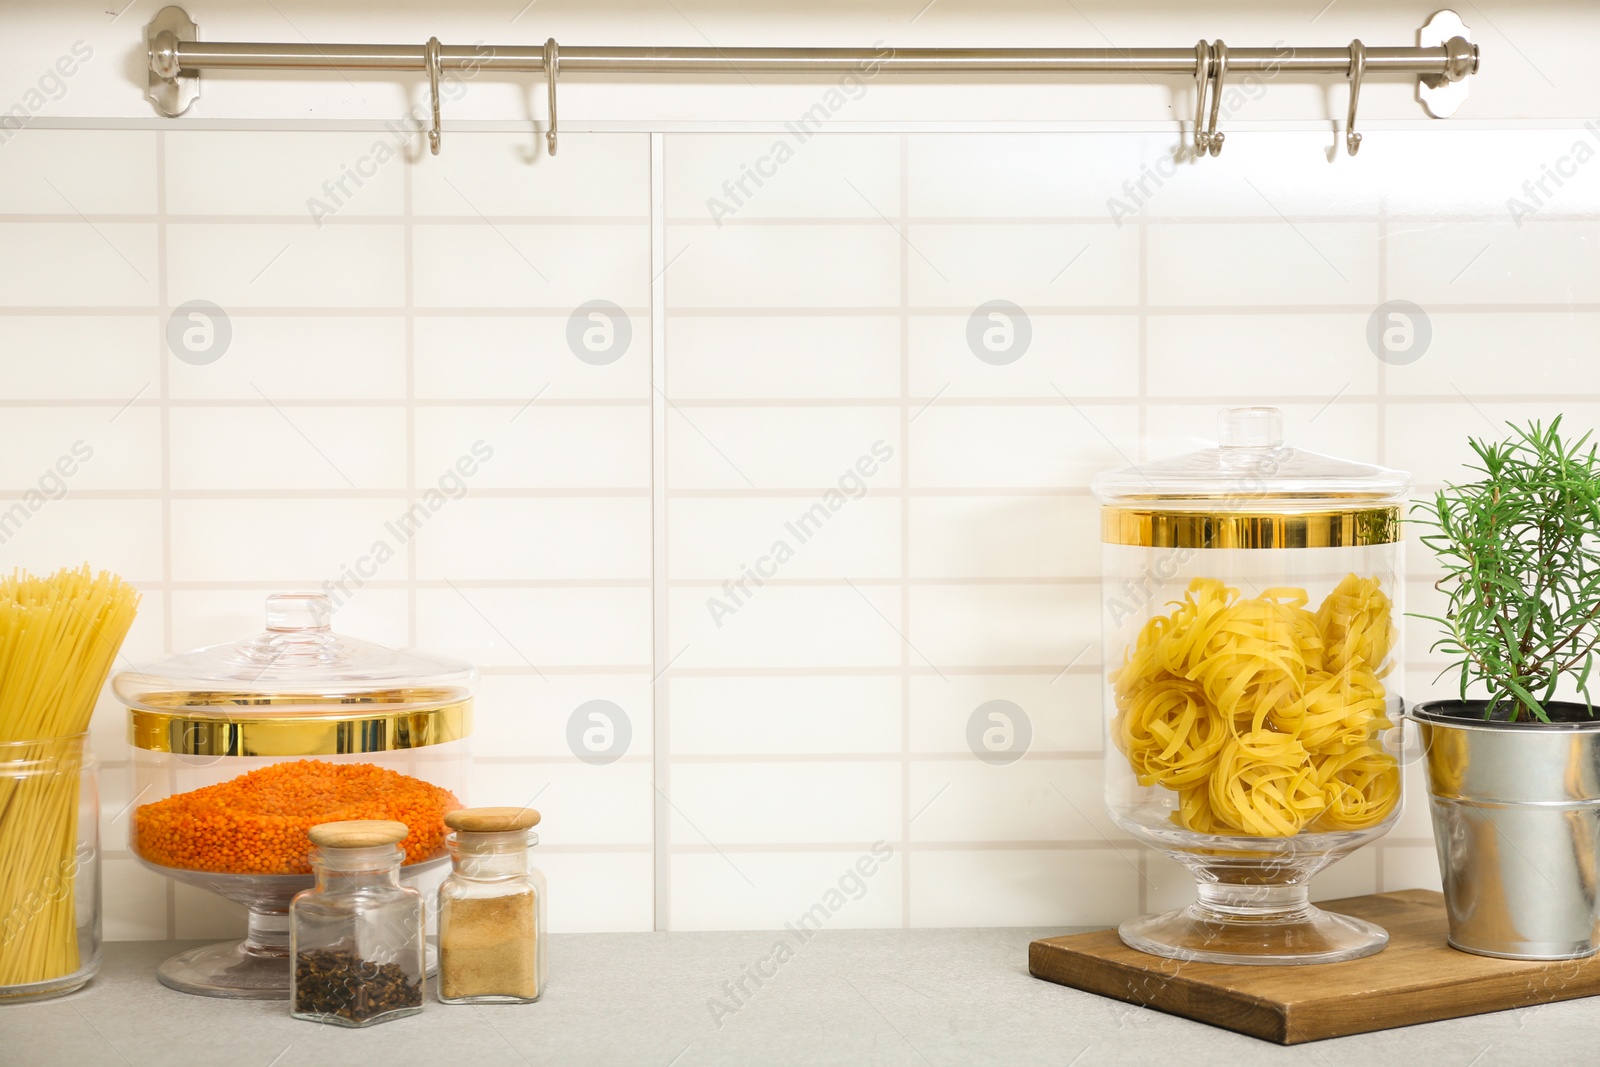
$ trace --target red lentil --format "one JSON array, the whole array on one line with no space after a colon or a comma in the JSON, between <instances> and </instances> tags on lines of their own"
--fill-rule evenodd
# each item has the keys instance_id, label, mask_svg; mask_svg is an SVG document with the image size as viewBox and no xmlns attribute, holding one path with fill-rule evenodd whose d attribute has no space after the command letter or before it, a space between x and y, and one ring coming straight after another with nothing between
<instances>
[{"instance_id":1,"label":"red lentil","mask_svg":"<svg viewBox=\"0 0 1600 1067\"><path fill-rule=\"evenodd\" d=\"M463 806L451 791L369 763L334 763L310 759L277 763L228 780L137 807L135 814L135 849L146 861L180 869L253 874L309 874L307 830L319 823L357 819L391 819L406 823L412 830L402 844L407 865L441 854L447 829L442 816Z\"/></svg>"}]
</instances>

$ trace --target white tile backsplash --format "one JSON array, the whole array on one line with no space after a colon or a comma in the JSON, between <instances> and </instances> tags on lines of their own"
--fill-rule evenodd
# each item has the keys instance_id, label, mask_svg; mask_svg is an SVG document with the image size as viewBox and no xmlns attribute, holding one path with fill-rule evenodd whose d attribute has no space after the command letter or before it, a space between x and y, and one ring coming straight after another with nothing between
<instances>
[{"instance_id":1,"label":"white tile backsplash","mask_svg":"<svg viewBox=\"0 0 1600 1067\"><path fill-rule=\"evenodd\" d=\"M1148 227L1148 285L1150 302L1157 305L1196 306L1376 305L1380 270L1379 227L1371 221L1299 222L1271 217L1274 213L1263 211L1270 218L1227 223L1201 222Z\"/></svg>"},{"instance_id":2,"label":"white tile backsplash","mask_svg":"<svg viewBox=\"0 0 1600 1067\"><path fill-rule=\"evenodd\" d=\"M630 134L563 134L558 158L547 155L542 138L533 133L517 136L451 131L449 151L422 159L412 170L412 210L417 216L468 217L628 218L643 222L650 213L650 147L648 138ZM420 137L416 143L421 152L427 152Z\"/></svg>"},{"instance_id":3,"label":"white tile backsplash","mask_svg":"<svg viewBox=\"0 0 1600 1067\"><path fill-rule=\"evenodd\" d=\"M650 500L638 496L516 499L468 496L454 501L420 530L414 541L418 577L435 580L648 580L650 575Z\"/></svg>"},{"instance_id":4,"label":"white tile backsplash","mask_svg":"<svg viewBox=\"0 0 1600 1067\"><path fill-rule=\"evenodd\" d=\"M899 265L904 237L891 221L875 221L823 226L755 224L726 226L720 229L683 225L667 226L668 263L664 278L672 307L692 309L729 308L780 308L787 309L884 307L900 302Z\"/></svg>"},{"instance_id":5,"label":"white tile backsplash","mask_svg":"<svg viewBox=\"0 0 1600 1067\"><path fill-rule=\"evenodd\" d=\"M849 317L817 316L714 317L679 315L667 320L667 345L674 355L664 391L672 399L895 398L900 392L902 327L896 318L863 314Z\"/></svg>"},{"instance_id":6,"label":"white tile backsplash","mask_svg":"<svg viewBox=\"0 0 1600 1067\"><path fill-rule=\"evenodd\" d=\"M188 498L171 501L171 576L176 581L227 583L247 574L251 579L318 588L325 581L338 581L346 568L355 569L364 558L371 558L372 577L403 578L410 546L388 529L409 511L404 495L378 498L229 499L217 498ZM394 557L380 564L374 544L388 543Z\"/></svg>"},{"instance_id":7,"label":"white tile backsplash","mask_svg":"<svg viewBox=\"0 0 1600 1067\"><path fill-rule=\"evenodd\" d=\"M1097 578L1098 515L1077 495L976 496L942 495L912 498L909 503L909 553L907 567L912 577L943 579L984 578Z\"/></svg>"},{"instance_id":8,"label":"white tile backsplash","mask_svg":"<svg viewBox=\"0 0 1600 1067\"><path fill-rule=\"evenodd\" d=\"M417 593L417 644L487 667L526 670L581 668L590 673L611 668L632 668L647 673L651 655L650 598L648 587L469 588L447 579L443 589L425 588Z\"/></svg>"},{"instance_id":9,"label":"white tile backsplash","mask_svg":"<svg viewBox=\"0 0 1600 1067\"><path fill-rule=\"evenodd\" d=\"M673 679L669 690L672 712L671 751L674 757L887 754L898 755L902 747L901 687L899 679L885 676L830 677L821 675L796 674L754 677L685 675Z\"/></svg>"},{"instance_id":10,"label":"white tile backsplash","mask_svg":"<svg viewBox=\"0 0 1600 1067\"><path fill-rule=\"evenodd\" d=\"M1375 394L1383 366L1365 346L1368 312L1334 313L1312 312L1301 314L1163 314L1149 319L1148 354L1148 395L1171 399L1313 396L1327 399L1343 392L1365 397ZM1389 370L1391 383L1398 375L1399 367Z\"/></svg>"},{"instance_id":11,"label":"white tile backsplash","mask_svg":"<svg viewBox=\"0 0 1600 1067\"><path fill-rule=\"evenodd\" d=\"M597 699L611 702L627 717L632 741L625 756L629 758L647 758L652 746L651 691L649 675L603 674L549 674L541 676L529 671L515 674L491 673L482 678L475 702L474 742L477 751L500 759L569 762L574 758L567 739L568 724L581 706Z\"/></svg>"},{"instance_id":12,"label":"white tile backsplash","mask_svg":"<svg viewBox=\"0 0 1600 1067\"><path fill-rule=\"evenodd\" d=\"M457 223L416 226L412 229L415 297L419 306L443 308L557 308L566 313L589 301L602 299L625 308L647 305L650 279L648 229L640 223L543 225L500 221L482 217Z\"/></svg>"},{"instance_id":13,"label":"white tile backsplash","mask_svg":"<svg viewBox=\"0 0 1600 1067\"><path fill-rule=\"evenodd\" d=\"M881 851L893 848L886 840L875 854L869 845L857 851L745 852L720 856L714 852L679 853L673 857L672 878L677 892L672 899L671 925L674 930L780 929L790 923L803 930L895 927L901 925L904 866L900 853Z\"/></svg>"},{"instance_id":14,"label":"white tile backsplash","mask_svg":"<svg viewBox=\"0 0 1600 1067\"><path fill-rule=\"evenodd\" d=\"M1114 925L1135 912L1141 882L1136 853L1132 845L1122 845L1120 851L1110 846L1074 850L1048 849L919 850L910 857L911 903L909 925L917 927Z\"/></svg>"},{"instance_id":15,"label":"white tile backsplash","mask_svg":"<svg viewBox=\"0 0 1600 1067\"><path fill-rule=\"evenodd\" d=\"M1528 394L1563 395L1600 393L1600 315L1590 311L1553 313L1504 311L1487 312L1465 309L1458 311L1441 311L1427 317L1431 334L1429 346L1415 362L1386 368L1388 392L1397 396L1433 396L1459 402L1461 393L1478 398Z\"/></svg>"},{"instance_id":16,"label":"white tile backsplash","mask_svg":"<svg viewBox=\"0 0 1600 1067\"><path fill-rule=\"evenodd\" d=\"M610 342L616 355L610 362L598 364L575 359L567 337L572 314L418 316L414 319L415 389L419 400L470 400L489 397L539 398L545 400L578 399L647 399L651 393L647 309L620 309L627 322L626 335L615 324Z\"/></svg>"},{"instance_id":17,"label":"white tile backsplash","mask_svg":"<svg viewBox=\"0 0 1600 1067\"><path fill-rule=\"evenodd\" d=\"M1098 672L1084 673L1092 669L1087 654L1074 665L1079 671L1052 670L1036 673L952 673L945 676L923 675L910 680L910 751L960 757L972 752L968 733L974 718L986 728L998 724L981 708L993 701L1005 701L1014 707L1003 709L1015 732L1025 731L1031 738L1028 753L1098 758L1102 748L1101 723L1096 713L1102 699L1102 681ZM1060 773L1073 776L1085 774L1083 767L1074 764L1061 766Z\"/></svg>"},{"instance_id":18,"label":"white tile backsplash","mask_svg":"<svg viewBox=\"0 0 1600 1067\"><path fill-rule=\"evenodd\" d=\"M1030 581L995 582L977 584L917 585L910 592L911 627L907 635L919 657L936 668L979 666L983 667L1066 666L1090 643L1094 646L1079 661L1085 664L1098 663L1100 596L1098 586L1047 584ZM973 626L973 619L984 619L983 626Z\"/></svg>"},{"instance_id":19,"label":"white tile backsplash","mask_svg":"<svg viewBox=\"0 0 1600 1067\"><path fill-rule=\"evenodd\" d=\"M648 490L650 479L650 411L642 405L568 406L543 402L541 394L505 397L493 406L432 406L416 410L413 442L418 485L432 485L448 475L466 457L480 459L468 482L472 489Z\"/></svg>"},{"instance_id":20,"label":"white tile backsplash","mask_svg":"<svg viewBox=\"0 0 1600 1067\"><path fill-rule=\"evenodd\" d=\"M537 848L533 850L533 864L544 873L550 885L548 919L552 930L571 932L615 932L648 931L654 927L653 860L647 849L624 852L556 852Z\"/></svg>"},{"instance_id":21,"label":"white tile backsplash","mask_svg":"<svg viewBox=\"0 0 1600 1067\"><path fill-rule=\"evenodd\" d=\"M672 178L667 187L666 214L673 223L703 223L718 228L757 219L825 217L876 221L881 216L897 216L901 209L901 138L891 134L860 134L814 138L799 146L774 147L788 139L768 134L687 134L669 139L667 163Z\"/></svg>"},{"instance_id":22,"label":"white tile backsplash","mask_svg":"<svg viewBox=\"0 0 1600 1067\"><path fill-rule=\"evenodd\" d=\"M814 531L806 518L815 503L789 496L762 497L758 496L698 498L680 497L668 501L667 538L676 548L669 560L668 577L717 586L740 576L744 567L787 581L898 578L901 565L901 506L897 497L868 491L868 495L843 506ZM799 530L808 533L802 542Z\"/></svg>"},{"instance_id":23,"label":"white tile backsplash","mask_svg":"<svg viewBox=\"0 0 1600 1067\"><path fill-rule=\"evenodd\" d=\"M831 490L853 500L872 490L899 484L902 459L898 449L901 413L898 406L698 406L668 401L666 417L668 484L671 490L733 489L752 490L810 490L811 498L797 502L797 511L805 511Z\"/></svg>"},{"instance_id":24,"label":"white tile backsplash","mask_svg":"<svg viewBox=\"0 0 1600 1067\"><path fill-rule=\"evenodd\" d=\"M83 490L159 490L161 483L161 413L152 407L49 407L41 405L10 410L0 422L0 494L17 495L35 491L52 500Z\"/></svg>"},{"instance_id":25,"label":"white tile backsplash","mask_svg":"<svg viewBox=\"0 0 1600 1067\"><path fill-rule=\"evenodd\" d=\"M166 227L166 261L168 298L176 307L193 300L206 300L225 309L292 307L340 309L363 307L392 308L405 304L406 233L400 225L325 226L319 229L308 221L253 223L169 223Z\"/></svg>"},{"instance_id":26,"label":"white tile backsplash","mask_svg":"<svg viewBox=\"0 0 1600 1067\"><path fill-rule=\"evenodd\" d=\"M910 390L913 396L931 398L990 397L1071 398L1133 396L1139 393L1139 319L1133 315L1054 314L980 306L966 313L918 316L909 321Z\"/></svg>"},{"instance_id":27,"label":"white tile backsplash","mask_svg":"<svg viewBox=\"0 0 1600 1067\"><path fill-rule=\"evenodd\" d=\"M0 168L0 214L90 215L153 214L157 209L157 136L145 131L121 130L30 130L25 137L7 138L4 168Z\"/></svg>"},{"instance_id":28,"label":"white tile backsplash","mask_svg":"<svg viewBox=\"0 0 1600 1067\"><path fill-rule=\"evenodd\" d=\"M11 308L108 308L147 307L156 303L158 270L157 231L155 224L105 221L45 222L0 222L0 306Z\"/></svg>"},{"instance_id":29,"label":"white tile backsplash","mask_svg":"<svg viewBox=\"0 0 1600 1067\"><path fill-rule=\"evenodd\" d=\"M171 411L168 432L172 488L182 490L355 490L404 489L406 484L406 412L400 408L303 407L263 395L254 407L186 407Z\"/></svg>"},{"instance_id":30,"label":"white tile backsplash","mask_svg":"<svg viewBox=\"0 0 1600 1067\"><path fill-rule=\"evenodd\" d=\"M683 588L670 590L667 600L668 629L676 667L688 669L772 668L789 670L886 667L900 664L899 589L879 584L865 585L842 582L822 585L746 585L732 594L716 588Z\"/></svg>"},{"instance_id":31,"label":"white tile backsplash","mask_svg":"<svg viewBox=\"0 0 1600 1067\"><path fill-rule=\"evenodd\" d=\"M1081 217L1109 221L1107 196L1120 194L1118 187L1125 180L1138 181L1141 162L1153 162L1159 138L1125 134L1097 138L1096 152L1084 152L1070 140L1011 133L929 134L906 138L910 212L918 218L956 218Z\"/></svg>"},{"instance_id":32,"label":"white tile backsplash","mask_svg":"<svg viewBox=\"0 0 1600 1067\"><path fill-rule=\"evenodd\" d=\"M1221 158L1169 166L1166 134L884 132L817 135L773 169L771 135L747 132L563 133L559 158L531 133L451 130L439 158L411 139L401 156L373 165L382 132L160 130L26 130L8 140L0 176L0 410L0 565L44 569L88 559L141 585L145 607L123 654L128 662L252 633L273 588L332 588L341 631L470 659L481 667L471 799L536 805L546 813L537 861L550 877L556 930L773 928L809 909L881 840L890 855L829 923L850 926L1108 923L1191 899L1187 874L1122 838L1103 812L1099 532L1086 485L1095 472L1213 441L1219 405L1277 403L1295 445L1408 469L1423 487L1459 474L1466 434L1500 433L1504 420L1565 416L1575 430L1599 424L1600 170L1585 168L1519 227L1506 202L1584 132L1506 128L1374 132L1359 160L1326 158L1330 134L1240 129ZM168 887L121 854L124 828L107 827L107 936L215 936L238 929L239 911L209 894ZM1319 877L1319 897L1438 883L1416 768L1410 806L1394 833ZM219 304L232 339L213 362L167 350L168 317L191 299ZM1374 312L1388 300L1412 300L1427 348L1381 361L1367 344ZM126 794L121 710L105 699L92 730L113 800ZM994 700L1030 738L1022 759L974 758ZM1410 698L1440 693L1427 623L1411 622L1404 680ZM597 707L629 740L611 763L573 745ZM1413 545L1407 608L1437 611L1429 563ZM79 439L95 452L58 485L49 473ZM336 210L316 225L310 204L347 173ZM731 214L708 204L752 171Z\"/></svg>"},{"instance_id":33,"label":"white tile backsplash","mask_svg":"<svg viewBox=\"0 0 1600 1067\"><path fill-rule=\"evenodd\" d=\"M230 337L226 349L216 361L197 364L167 359L168 390L171 398L189 400L239 400L262 403L264 397L278 403L325 400L405 402L407 394L406 367L393 354L405 349L406 323L399 315L290 317L236 310L229 317ZM165 345L158 334L155 344Z\"/></svg>"},{"instance_id":34,"label":"white tile backsplash","mask_svg":"<svg viewBox=\"0 0 1600 1067\"><path fill-rule=\"evenodd\" d=\"M1026 759L1000 767L962 756L947 760L912 764L910 778L910 799L914 818L910 827L913 842L1095 841L1126 836L1112 825L1103 808L1097 762Z\"/></svg>"},{"instance_id":35,"label":"white tile backsplash","mask_svg":"<svg viewBox=\"0 0 1600 1067\"><path fill-rule=\"evenodd\" d=\"M821 761L791 762L779 760L756 763L680 763L673 768L671 803L674 841L697 844L787 844L858 843L864 849L873 841L899 839L901 831L901 767L886 761ZM772 802L779 798L803 799L800 803Z\"/></svg>"},{"instance_id":36,"label":"white tile backsplash","mask_svg":"<svg viewBox=\"0 0 1600 1067\"><path fill-rule=\"evenodd\" d=\"M1485 304L1585 304L1600 301L1600 221L1559 219L1530 221L1519 227L1505 213L1482 219L1394 224L1388 239L1392 243L1390 291L1396 296L1424 305L1471 306ZM1547 268L1558 263L1560 267L1554 279Z\"/></svg>"},{"instance_id":37,"label":"white tile backsplash","mask_svg":"<svg viewBox=\"0 0 1600 1067\"><path fill-rule=\"evenodd\" d=\"M37 573L92 560L94 566L115 572L135 585L159 584L164 578L164 531L162 503L157 499L99 499L75 498L70 495L52 500L45 498L35 507L34 502L9 494L0 497L6 538L0 545L7 570L17 566ZM17 507L28 509L25 519Z\"/></svg>"},{"instance_id":38,"label":"white tile backsplash","mask_svg":"<svg viewBox=\"0 0 1600 1067\"><path fill-rule=\"evenodd\" d=\"M973 308L992 300L1006 300L1021 306L1126 306L1138 303L1140 286L1139 236L1135 227L1120 229L1108 223L974 223L962 225L910 222L904 236L909 249L909 299L918 306Z\"/></svg>"},{"instance_id":39,"label":"white tile backsplash","mask_svg":"<svg viewBox=\"0 0 1600 1067\"><path fill-rule=\"evenodd\" d=\"M1094 473L1134 462L1139 441L1137 408L1131 405L1078 405L1068 397L1057 396L1053 404L1021 406L929 404L910 425L912 484L921 487L958 488L1021 488L1054 489L1086 486Z\"/></svg>"},{"instance_id":40,"label":"white tile backsplash","mask_svg":"<svg viewBox=\"0 0 1600 1067\"><path fill-rule=\"evenodd\" d=\"M398 216L405 212L405 154L418 146L397 141L393 134L371 132L261 131L253 135L251 145L242 151L238 135L232 131L176 130L164 134L167 212L173 216L281 216L326 225L361 216Z\"/></svg>"},{"instance_id":41,"label":"white tile backsplash","mask_svg":"<svg viewBox=\"0 0 1600 1067\"><path fill-rule=\"evenodd\" d=\"M9 317L5 323L5 343L0 346L0 364L7 381L6 401L101 400L112 403L107 418L128 401L147 394L159 379L164 348L162 340L164 324L154 312L141 315L34 315Z\"/></svg>"}]
</instances>

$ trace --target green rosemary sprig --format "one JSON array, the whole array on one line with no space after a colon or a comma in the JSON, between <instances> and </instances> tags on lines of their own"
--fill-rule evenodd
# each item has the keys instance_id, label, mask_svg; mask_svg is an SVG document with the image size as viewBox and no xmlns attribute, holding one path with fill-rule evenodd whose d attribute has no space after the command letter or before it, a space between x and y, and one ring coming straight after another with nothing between
<instances>
[{"instance_id":1,"label":"green rosemary sprig","mask_svg":"<svg viewBox=\"0 0 1600 1067\"><path fill-rule=\"evenodd\" d=\"M1461 699L1467 700L1469 683L1482 682L1489 692L1485 718L1503 706L1511 721L1551 721L1545 709L1563 678L1572 680L1593 717L1588 685L1592 659L1600 643L1600 460L1587 432L1571 444L1561 439L1559 415L1546 427L1535 421L1525 427L1509 424L1514 436L1501 442L1468 439L1478 462L1467 466L1483 476L1469 483L1448 485L1429 500L1413 502L1411 520L1433 531L1420 537L1444 565L1446 575L1435 584L1449 599L1445 617L1417 616L1438 623L1445 631L1432 647L1458 660Z\"/></svg>"}]
</instances>

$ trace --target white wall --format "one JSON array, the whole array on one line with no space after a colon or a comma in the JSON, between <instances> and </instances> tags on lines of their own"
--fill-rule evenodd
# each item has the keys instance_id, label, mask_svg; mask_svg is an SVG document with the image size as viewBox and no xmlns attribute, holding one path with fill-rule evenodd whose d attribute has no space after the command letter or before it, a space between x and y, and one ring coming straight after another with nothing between
<instances>
[{"instance_id":1,"label":"white wall","mask_svg":"<svg viewBox=\"0 0 1600 1067\"><path fill-rule=\"evenodd\" d=\"M485 667L472 801L519 803L538 789L559 929L774 927L810 905L876 839L897 853L838 925L1105 923L1186 897L1181 873L1122 839L1099 809L1098 554L1086 481L1094 471L1195 446L1228 402L1281 403L1296 444L1410 469L1424 487L1448 476L1467 434L1555 410L1588 427L1600 409L1600 167L1574 163L1597 95L1576 57L1597 16L1574 3L1475 15L1484 66L1459 120L1426 121L1403 81L1368 87L1363 154L1327 158L1346 92L1334 79L1271 82L1235 111L1222 157L1165 169L1189 88L1179 79L1061 86L873 83L802 145L779 130L829 85L562 81L563 150L551 160L526 119L543 117L542 83L477 80L446 111L446 145L366 168L386 122L420 99L416 79L208 75L192 116L152 118L136 63L149 6L112 20L97 5L9 5L0 44L0 100L13 100L78 39L94 52L25 130L0 144L0 500L17 500L75 440L92 442L96 457L0 551L0 564L45 567L88 558L139 583L147 604L126 652L131 661L252 631L265 592L333 580L475 440L496 449L468 490L340 611L343 630L464 655ZM978 4L838 5L804 16L733 5L577 5L539 1L512 24L517 6L215 4L191 10L208 39L526 41L755 44L1182 44L1203 35L1245 44L1405 43L1428 11L1359 4L1239 5L1203 16L1180 6ZM238 925L231 908L140 869L124 849L127 755L119 709L107 702L94 727L106 771L108 935L209 937ZM866 489L735 613L715 619L706 604L881 441ZM1436 882L1425 808L1417 794L1401 828L1324 876L1324 895ZM1034 729L1028 757L1002 768L974 759L964 735L972 710L994 698L1020 704ZM232 345L209 366L179 361L165 343L173 309L199 298L225 309ZM624 709L634 739L617 763L590 766L565 741L573 709L600 698ZM1023 357L1000 367L976 358L965 332L978 305L999 298L1022 307L1033 336ZM1421 305L1433 340L1408 366L1380 361L1364 340L1375 309L1396 298ZM597 299L620 307L632 339L613 363L581 360L566 341L576 309ZM723 187L784 139L794 155L736 205ZM1507 206L1547 165L1573 171L1519 226ZM1412 632L1408 696L1431 684L1426 634ZM1429 607L1426 561L1414 556L1413 608ZM335 195L323 187L358 165L372 174Z\"/></svg>"}]
</instances>

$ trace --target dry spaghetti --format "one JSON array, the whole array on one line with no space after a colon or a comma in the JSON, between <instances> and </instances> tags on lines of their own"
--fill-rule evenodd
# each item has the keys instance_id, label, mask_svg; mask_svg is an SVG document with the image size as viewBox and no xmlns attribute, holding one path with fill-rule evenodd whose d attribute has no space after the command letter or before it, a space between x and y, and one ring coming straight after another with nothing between
<instances>
[{"instance_id":1,"label":"dry spaghetti","mask_svg":"<svg viewBox=\"0 0 1600 1067\"><path fill-rule=\"evenodd\" d=\"M95 577L87 566L39 578L17 572L0 579L0 742L6 764L19 770L0 779L0 987L26 985L71 975L80 967L74 900L79 778L84 733L115 656L135 616L139 594L129 585L104 571Z\"/></svg>"},{"instance_id":2,"label":"dry spaghetti","mask_svg":"<svg viewBox=\"0 0 1600 1067\"><path fill-rule=\"evenodd\" d=\"M1286 838L1305 830L1358 830L1378 824L1394 810L1399 798L1399 767L1393 756L1383 751L1378 734L1389 727L1383 681L1394 640L1390 601L1376 580L1351 573L1312 612L1304 588L1275 588L1249 599L1214 579L1196 578L1168 614L1148 619L1112 677L1117 713L1112 725L1113 742L1129 761L1141 785L1160 785L1178 794L1172 820L1186 829L1209 833Z\"/></svg>"}]
</instances>

